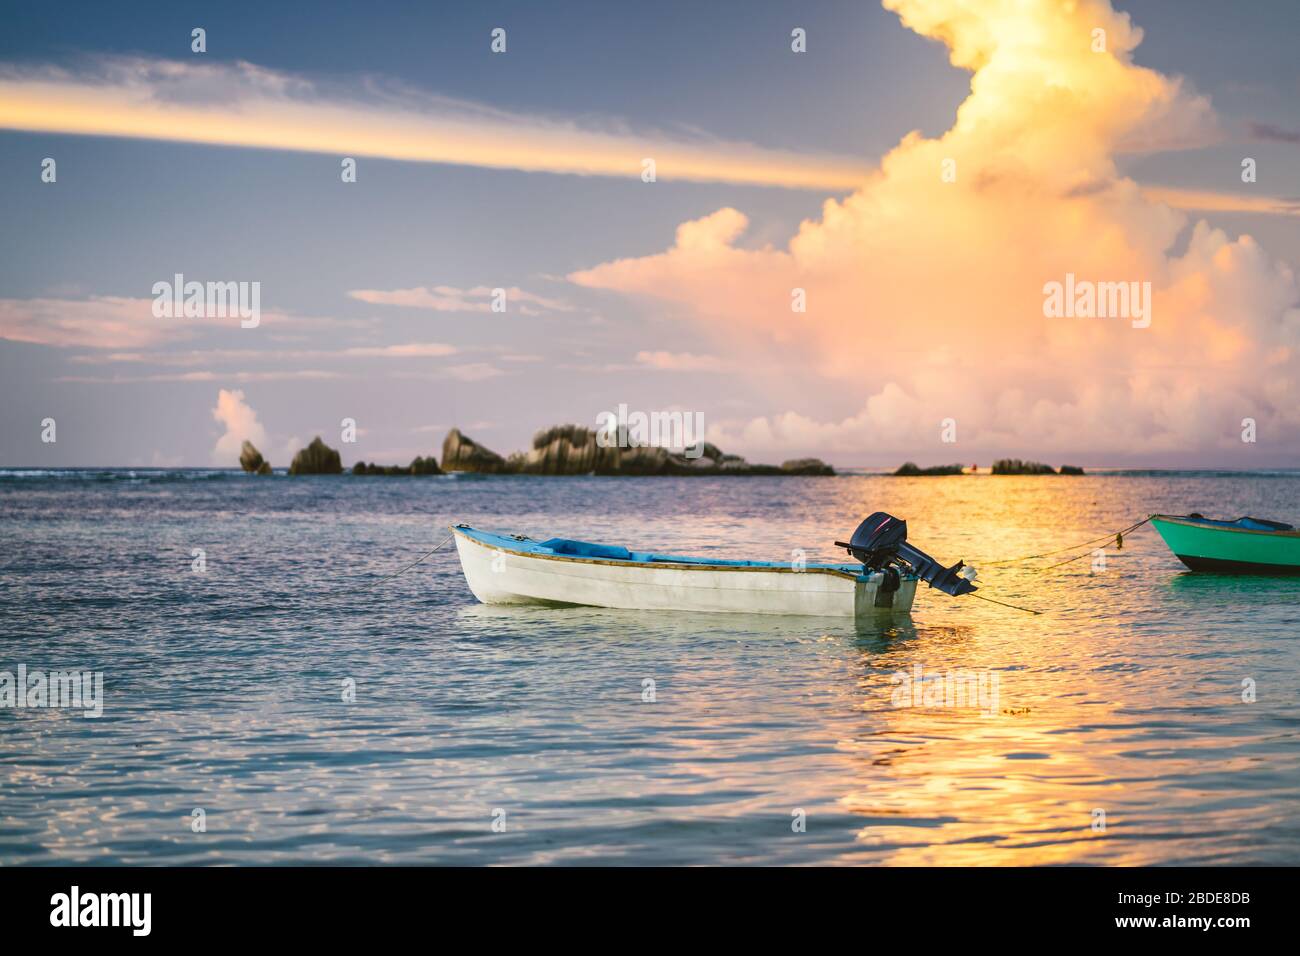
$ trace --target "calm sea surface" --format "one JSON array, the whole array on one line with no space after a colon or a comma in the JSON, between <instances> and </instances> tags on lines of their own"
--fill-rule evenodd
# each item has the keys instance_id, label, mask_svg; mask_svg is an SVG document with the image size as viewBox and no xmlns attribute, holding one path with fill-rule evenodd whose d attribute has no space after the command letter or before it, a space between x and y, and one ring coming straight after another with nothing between
<instances>
[{"instance_id":1,"label":"calm sea surface","mask_svg":"<svg viewBox=\"0 0 1300 956\"><path fill-rule=\"evenodd\" d=\"M1159 511L1300 521L1300 474L1046 477L628 479L263 477L207 472L1 473L0 478L0 671L86 669L104 672L104 716L92 720L64 710L0 709L0 863L239 863L1271 864L1300 864L1300 581L1187 574L1147 526L1095 570L1091 557L1044 574L1031 571L1050 560L983 570L984 594L1043 610L1039 617L922 588L911 618L869 627L820 619L480 607L466 589L453 548L386 582L380 580L437 543L447 524L615 542L657 551L786 560L797 547L813 559L841 559L831 545L875 509L907 518L912 541L945 563L993 561L1075 544ZM932 676L963 672L997 680L997 706L896 706L899 672ZM193 571L194 549L204 549L206 571Z\"/></svg>"}]
</instances>

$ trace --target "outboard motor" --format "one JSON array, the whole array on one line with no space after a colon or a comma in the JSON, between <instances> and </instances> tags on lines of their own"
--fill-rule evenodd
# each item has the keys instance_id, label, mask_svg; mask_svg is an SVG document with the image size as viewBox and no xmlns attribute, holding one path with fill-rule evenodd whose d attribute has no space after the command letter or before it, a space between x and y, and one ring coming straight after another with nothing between
<instances>
[{"instance_id":1,"label":"outboard motor","mask_svg":"<svg viewBox=\"0 0 1300 956\"><path fill-rule=\"evenodd\" d=\"M843 547L869 571L882 571L892 580L901 570L914 573L932 587L954 596L970 593L978 590L972 582L976 575L975 569L968 567L961 561L946 569L928 555L908 543L906 522L884 512L876 512L862 522L855 531L849 543L835 542L836 547Z\"/></svg>"}]
</instances>

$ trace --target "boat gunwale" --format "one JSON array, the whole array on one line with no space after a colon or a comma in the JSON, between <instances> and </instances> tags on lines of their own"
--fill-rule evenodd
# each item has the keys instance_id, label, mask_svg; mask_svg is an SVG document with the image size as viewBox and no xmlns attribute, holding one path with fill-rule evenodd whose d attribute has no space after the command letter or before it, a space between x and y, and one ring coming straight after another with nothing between
<instances>
[{"instance_id":1,"label":"boat gunwale","mask_svg":"<svg viewBox=\"0 0 1300 956\"><path fill-rule=\"evenodd\" d=\"M450 531L481 547L527 558L631 568L679 570L762 572L811 574L815 573L828 574L854 581L861 579L871 580L872 574L857 573L835 568L825 568L807 567L800 571L784 565L764 566L733 566L653 561L644 562L552 554L542 554L487 544L466 533L477 529L448 525ZM913 575L903 575L910 580Z\"/></svg>"},{"instance_id":2,"label":"boat gunwale","mask_svg":"<svg viewBox=\"0 0 1300 956\"><path fill-rule=\"evenodd\" d=\"M1254 529L1242 527L1225 526L1225 524L1208 524L1203 521L1183 516L1158 514L1151 516L1149 520L1154 524L1161 521L1171 524L1199 529L1207 531L1219 531L1231 533L1262 535L1270 537L1300 537L1300 529L1290 531L1278 530Z\"/></svg>"}]
</instances>

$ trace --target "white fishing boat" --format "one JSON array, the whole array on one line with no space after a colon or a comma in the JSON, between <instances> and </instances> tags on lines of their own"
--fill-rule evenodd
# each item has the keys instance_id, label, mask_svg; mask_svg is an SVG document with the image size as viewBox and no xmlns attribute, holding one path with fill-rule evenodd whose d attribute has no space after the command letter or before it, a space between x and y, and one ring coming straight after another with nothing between
<instances>
[{"instance_id":1,"label":"white fishing boat","mask_svg":"<svg viewBox=\"0 0 1300 956\"><path fill-rule=\"evenodd\" d=\"M825 564L718 559L654 553L563 538L536 540L524 535L491 533L460 524L452 528L469 589L482 603L596 607L630 609L864 618L885 613L906 614L912 607L918 579L954 595L973 591L973 571L960 563L945 569L905 542L906 523L879 512L863 522L849 544L837 542L857 560L851 563Z\"/></svg>"}]
</instances>

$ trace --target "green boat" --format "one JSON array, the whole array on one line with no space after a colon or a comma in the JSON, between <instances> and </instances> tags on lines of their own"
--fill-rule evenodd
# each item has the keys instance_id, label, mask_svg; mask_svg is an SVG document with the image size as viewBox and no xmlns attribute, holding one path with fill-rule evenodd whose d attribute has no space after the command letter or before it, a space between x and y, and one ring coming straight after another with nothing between
<instances>
[{"instance_id":1,"label":"green boat","mask_svg":"<svg viewBox=\"0 0 1300 956\"><path fill-rule=\"evenodd\" d=\"M1241 574L1300 575L1300 530L1285 523L1245 517L1230 521L1209 519L1194 513L1187 516L1153 515L1150 520L1165 542L1184 565L1194 571Z\"/></svg>"}]
</instances>

